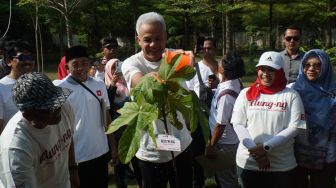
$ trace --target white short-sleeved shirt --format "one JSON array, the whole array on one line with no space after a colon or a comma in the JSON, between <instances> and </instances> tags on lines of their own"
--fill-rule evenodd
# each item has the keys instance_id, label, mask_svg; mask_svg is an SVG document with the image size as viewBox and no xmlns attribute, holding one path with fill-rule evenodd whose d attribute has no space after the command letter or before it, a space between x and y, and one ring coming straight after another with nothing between
<instances>
[{"instance_id":1,"label":"white short-sleeved shirt","mask_svg":"<svg viewBox=\"0 0 336 188\"><path fill-rule=\"evenodd\" d=\"M245 88L239 95L235 103L232 116L231 123L235 125L236 124L245 125L254 142L257 144L261 144L273 138L277 134L288 127L299 128L305 129L306 127L304 116L304 108L300 96L295 90L287 88L275 94L261 94L256 100L248 101L246 97L246 93L249 88ZM269 171L287 171L292 169L297 166L294 154L293 147L294 139L292 139L280 147L274 148L268 152L268 157L270 161L270 167ZM250 156L247 148L241 143L240 143L238 148L236 160L238 166L245 169L254 170L259 170L258 165L254 159Z\"/></svg>"},{"instance_id":2,"label":"white short-sleeved shirt","mask_svg":"<svg viewBox=\"0 0 336 188\"><path fill-rule=\"evenodd\" d=\"M125 60L122 66L122 71L129 88L130 86L132 77L135 73L139 73L146 74L152 72L157 72L160 66L160 62L150 62L146 60L143 56L143 52L142 51ZM147 132L143 132L140 142L140 147L135 156L141 160L159 163L167 162L172 160L171 153L170 151L166 151L158 150L152 139ZM175 127L168 122L168 133L180 139L181 145L181 152L174 152L174 155L177 156L189 146L192 140L189 132L186 127L185 123L181 114L178 112L178 117L183 126L181 130L176 129ZM156 137L160 134L165 134L165 129L162 120L156 120L153 123L154 133Z\"/></svg>"},{"instance_id":3,"label":"white short-sleeved shirt","mask_svg":"<svg viewBox=\"0 0 336 188\"><path fill-rule=\"evenodd\" d=\"M18 109L14 103L13 99L12 98L12 89L16 81L16 80L9 77L10 76L4 76L0 81L0 119L2 119L4 120L4 124L5 126L10 119L17 111L18 113Z\"/></svg>"},{"instance_id":4,"label":"white short-sleeved shirt","mask_svg":"<svg viewBox=\"0 0 336 188\"><path fill-rule=\"evenodd\" d=\"M61 114L61 121L56 125L49 125L43 129L38 129L34 127L23 117L21 112L16 113L6 126L0 137L0 187L20 187L35 188L58 187L70 188L69 172L68 167L68 155L72 137L73 127L71 127L75 120L74 113L70 104L67 102L63 104Z\"/></svg>"},{"instance_id":5,"label":"white short-sleeved shirt","mask_svg":"<svg viewBox=\"0 0 336 188\"><path fill-rule=\"evenodd\" d=\"M210 130L212 135L213 133L217 123L222 125L226 125L225 129L221 137L218 141L218 144L235 144L239 143L239 140L230 122L231 117L233 108L236 98L228 94L224 95L219 98L220 94L225 90L229 89L239 93L241 89L240 83L238 79L234 79L236 80L230 80L223 82L219 84L212 100L211 105L209 121Z\"/></svg>"},{"instance_id":6,"label":"white short-sleeved shirt","mask_svg":"<svg viewBox=\"0 0 336 188\"><path fill-rule=\"evenodd\" d=\"M198 63L201 76L203 82L207 87L208 85L208 76L214 74L208 66L203 63L203 61L199 61ZM197 73L193 78L188 81L186 81L186 84L189 89L189 90L193 90L197 94L198 98L199 96L200 83L197 75ZM214 88L213 93L215 90Z\"/></svg>"},{"instance_id":7,"label":"white short-sleeved shirt","mask_svg":"<svg viewBox=\"0 0 336 188\"><path fill-rule=\"evenodd\" d=\"M94 159L108 152L109 150L108 143L101 120L101 113L100 105L97 99L82 86L73 80L69 74L68 76L61 81L54 82L57 86L67 88L73 91L68 98L68 100L71 104L74 110L76 119L75 121L74 144L75 148L76 162L84 162L89 160ZM93 93L95 93L99 98L103 98L106 104L106 107L109 109L110 105L105 84L100 80L89 77L84 83Z\"/></svg>"}]
</instances>

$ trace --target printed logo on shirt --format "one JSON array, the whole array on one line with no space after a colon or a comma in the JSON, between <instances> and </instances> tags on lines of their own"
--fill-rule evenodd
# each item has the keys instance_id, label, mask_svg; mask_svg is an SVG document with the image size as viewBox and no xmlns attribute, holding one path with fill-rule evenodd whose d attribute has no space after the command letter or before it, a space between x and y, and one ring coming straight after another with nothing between
<instances>
[{"instance_id":1,"label":"printed logo on shirt","mask_svg":"<svg viewBox=\"0 0 336 188\"><path fill-rule=\"evenodd\" d=\"M254 100L249 102L249 107L250 105L251 109L258 110L278 111L282 112L286 111L287 106L287 102L270 102Z\"/></svg>"},{"instance_id":2,"label":"printed logo on shirt","mask_svg":"<svg viewBox=\"0 0 336 188\"><path fill-rule=\"evenodd\" d=\"M54 160L58 158L59 154L71 143L67 141L69 141L71 140L72 134L70 129L68 129L56 143L50 150L45 150L39 158L40 165L43 162L47 160L54 159Z\"/></svg>"},{"instance_id":3,"label":"printed logo on shirt","mask_svg":"<svg viewBox=\"0 0 336 188\"><path fill-rule=\"evenodd\" d=\"M101 90L97 90L97 92L96 90L97 96L102 96L102 94Z\"/></svg>"}]
</instances>

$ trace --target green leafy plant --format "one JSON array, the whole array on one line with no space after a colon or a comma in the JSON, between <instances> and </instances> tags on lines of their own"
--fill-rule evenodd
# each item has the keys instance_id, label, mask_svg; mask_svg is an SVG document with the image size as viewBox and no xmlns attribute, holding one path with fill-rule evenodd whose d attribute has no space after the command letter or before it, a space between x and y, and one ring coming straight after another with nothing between
<instances>
[{"instance_id":1,"label":"green leafy plant","mask_svg":"<svg viewBox=\"0 0 336 188\"><path fill-rule=\"evenodd\" d=\"M183 124L177 117L177 110L181 113L184 119L188 122L190 131L193 132L196 128L199 121L202 126L203 135L205 140L208 141L209 134L208 119L208 110L205 104L199 101L197 96L193 91L189 91L182 87L181 83L191 79L195 76L195 71L188 61L182 61L182 54L177 54L167 51L166 56L162 58L160 67L157 75L149 74L143 76L135 88L130 91L133 97L133 101L125 103L124 107L119 110L120 116L110 124L105 134L113 133L121 127L127 126L120 139L118 147L119 158L122 163L128 163L136 153L140 146L140 141L143 131L147 131L155 144L156 142L153 125L153 121L157 119L163 119L165 126L168 127L167 120L178 129L182 129Z\"/></svg>"}]
</instances>

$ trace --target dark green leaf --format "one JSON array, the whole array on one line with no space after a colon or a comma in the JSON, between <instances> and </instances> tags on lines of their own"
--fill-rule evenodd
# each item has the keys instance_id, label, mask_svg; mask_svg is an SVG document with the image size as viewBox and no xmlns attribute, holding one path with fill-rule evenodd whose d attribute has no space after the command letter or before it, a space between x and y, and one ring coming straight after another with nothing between
<instances>
[{"instance_id":1,"label":"dark green leaf","mask_svg":"<svg viewBox=\"0 0 336 188\"><path fill-rule=\"evenodd\" d=\"M109 134L113 132L122 126L127 125L127 127L122 136L119 142L119 155L120 159L123 163L127 163L134 156L137 151L139 147L139 142L142 135L142 131L146 131L149 130L151 137L154 135L152 125L153 121L158 118L158 111L156 107L148 103L144 103L140 106L135 102L127 102L122 109L118 110L121 114L117 119L112 122L108 129L107 134Z\"/></svg>"}]
</instances>

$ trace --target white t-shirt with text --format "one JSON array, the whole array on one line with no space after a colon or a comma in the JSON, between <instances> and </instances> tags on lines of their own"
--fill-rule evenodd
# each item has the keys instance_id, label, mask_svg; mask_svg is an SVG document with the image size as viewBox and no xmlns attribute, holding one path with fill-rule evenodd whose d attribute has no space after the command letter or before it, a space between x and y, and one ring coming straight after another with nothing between
<instances>
[{"instance_id":1,"label":"white t-shirt with text","mask_svg":"<svg viewBox=\"0 0 336 188\"><path fill-rule=\"evenodd\" d=\"M67 102L63 104L61 114L61 121L55 125L49 125L41 130L34 127L23 117L21 112L16 113L6 126L0 137L0 187L14 187L37 188L55 187L70 188L70 184L68 164L68 156L73 130L73 126L75 119L74 114L70 104Z\"/></svg>"},{"instance_id":2,"label":"white t-shirt with text","mask_svg":"<svg viewBox=\"0 0 336 188\"><path fill-rule=\"evenodd\" d=\"M275 94L261 94L256 100L248 101L246 97L246 93L249 88L246 88L241 91L235 103L231 123L234 124L245 125L254 142L257 144L262 144L272 138L277 134L288 127L299 128L305 129L306 127L304 116L304 108L300 96L295 90L287 88ZM269 171L289 171L297 166L294 154L293 147L294 139L292 139L280 147L274 148L268 152L268 158L270 162L270 167ZM254 159L250 156L247 148L240 142L237 152L236 162L239 167L250 170L259 170L258 165Z\"/></svg>"},{"instance_id":3,"label":"white t-shirt with text","mask_svg":"<svg viewBox=\"0 0 336 188\"><path fill-rule=\"evenodd\" d=\"M152 72L157 72L160 66L160 62L151 62L146 60L143 55L142 51L125 60L122 66L122 72L127 83L129 88L130 86L132 77L135 73L139 73L146 74ZM142 136L140 142L140 147L135 156L141 160L159 163L163 163L172 160L171 151L166 151L158 150L152 139L147 132L142 132ZM183 128L180 130L176 129L173 125L168 122L168 134L173 135L180 140L181 146L181 152L174 152L175 157L185 150L190 144L192 140L189 132L186 127L185 123L181 114L179 112L178 117L179 121L183 124ZM155 120L153 123L154 133L156 137L160 134L165 134L166 132L164 126L163 120Z\"/></svg>"}]
</instances>

